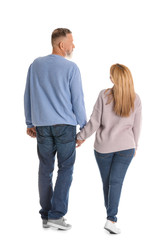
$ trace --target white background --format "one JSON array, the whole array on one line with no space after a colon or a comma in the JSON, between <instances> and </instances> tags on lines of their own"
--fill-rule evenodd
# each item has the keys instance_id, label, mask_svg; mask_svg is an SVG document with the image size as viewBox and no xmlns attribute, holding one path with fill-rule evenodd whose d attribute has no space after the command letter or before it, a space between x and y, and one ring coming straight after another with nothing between
<instances>
[{"instance_id":1,"label":"white background","mask_svg":"<svg viewBox=\"0 0 166 240\"><path fill-rule=\"evenodd\" d=\"M77 1L71 0L54 1L32 0L27 1L21 0L10 1L6 0L0 3L0 61L0 85L1 138L0 197L0 214L2 239L64 239L108 239L113 238L126 240L151 238L166 239L165 226L166 203L165 186L165 148L166 124L165 105L166 100L165 87L165 68L166 44L165 27L166 18L164 1L160 0L156 1L102 0ZM75 48L72 61L76 62L81 72L88 120L91 113L98 94L101 90L112 86L109 79L109 69L112 64L119 63L128 66L132 73L136 91L141 97L143 109L143 122L138 151L129 168L123 187L118 216L118 224L122 231L121 235L110 235L103 228L106 218L100 177L93 153L94 135L90 138L78 149L72 186L70 191L69 210L66 217L73 227L70 231L59 231L51 229L46 230L42 229L40 217L38 213L40 208L38 197L38 159L36 149L36 139L32 139L26 135L26 130L23 105L23 97L28 67L35 58L50 54L52 50L50 41L52 31L59 27L65 27L71 29L74 38ZM54 181L56 178L56 168L55 170Z\"/></svg>"}]
</instances>

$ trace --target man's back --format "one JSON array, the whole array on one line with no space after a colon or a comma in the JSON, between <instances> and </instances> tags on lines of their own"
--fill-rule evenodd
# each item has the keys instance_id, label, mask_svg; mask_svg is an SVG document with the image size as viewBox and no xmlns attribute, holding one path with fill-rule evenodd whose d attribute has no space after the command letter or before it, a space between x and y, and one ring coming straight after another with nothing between
<instances>
[{"instance_id":1,"label":"man's back","mask_svg":"<svg viewBox=\"0 0 166 240\"><path fill-rule=\"evenodd\" d=\"M48 126L58 124L66 124L75 125L79 124L82 128L86 123L86 117L83 96L82 86L80 72L76 64L58 55L52 54L47 56L38 58L31 64L28 72L26 88L25 93L25 107L26 119L27 125L32 126Z\"/></svg>"}]
</instances>

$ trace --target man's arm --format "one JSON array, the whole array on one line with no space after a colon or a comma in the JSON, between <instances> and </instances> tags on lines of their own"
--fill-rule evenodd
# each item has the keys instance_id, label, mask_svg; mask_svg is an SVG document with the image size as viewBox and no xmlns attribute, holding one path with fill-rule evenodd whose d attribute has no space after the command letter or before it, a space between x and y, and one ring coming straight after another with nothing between
<instances>
[{"instance_id":1,"label":"man's arm","mask_svg":"<svg viewBox=\"0 0 166 240\"><path fill-rule=\"evenodd\" d=\"M36 137L36 130L32 123L31 116L31 109L30 92L30 77L31 65L28 70L27 78L26 83L26 85L24 95L24 110L26 122L27 128L27 134L32 137Z\"/></svg>"},{"instance_id":2,"label":"man's arm","mask_svg":"<svg viewBox=\"0 0 166 240\"><path fill-rule=\"evenodd\" d=\"M81 129L86 125L86 114L84 101L84 97L82 87L81 75L78 66L77 68L76 64L73 70L72 75L70 79L70 84L71 98L73 109L74 114L75 114L77 121L77 122L80 126L80 130Z\"/></svg>"}]
</instances>

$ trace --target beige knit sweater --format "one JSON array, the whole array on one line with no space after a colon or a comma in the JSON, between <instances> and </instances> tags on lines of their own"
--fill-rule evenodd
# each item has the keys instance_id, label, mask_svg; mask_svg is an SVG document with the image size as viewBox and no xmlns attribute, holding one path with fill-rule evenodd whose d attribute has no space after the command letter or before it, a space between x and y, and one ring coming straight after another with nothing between
<instances>
[{"instance_id":1,"label":"beige knit sweater","mask_svg":"<svg viewBox=\"0 0 166 240\"><path fill-rule=\"evenodd\" d=\"M113 102L106 105L107 101L107 98L104 93L106 89L105 89L100 92L97 100L94 106L92 114L89 121L84 127L77 135L77 139L81 140L85 140L89 137L96 131L96 135L95 140L94 147L97 152L103 153L107 153L125 150L133 148L137 148L141 125L141 112L142 108L141 105L141 101L137 93L136 96L134 110L129 117L123 117L117 116L113 110Z\"/></svg>"}]
</instances>

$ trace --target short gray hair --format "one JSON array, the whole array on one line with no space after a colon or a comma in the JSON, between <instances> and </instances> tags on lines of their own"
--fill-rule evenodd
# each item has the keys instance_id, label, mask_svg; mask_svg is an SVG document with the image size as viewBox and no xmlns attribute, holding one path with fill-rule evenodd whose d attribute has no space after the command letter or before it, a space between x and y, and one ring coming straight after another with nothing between
<instances>
[{"instance_id":1,"label":"short gray hair","mask_svg":"<svg viewBox=\"0 0 166 240\"><path fill-rule=\"evenodd\" d=\"M60 37L66 37L67 34L71 34L72 33L69 29L65 28L59 28L55 29L52 33L51 38L52 47L53 46L56 39Z\"/></svg>"}]
</instances>

